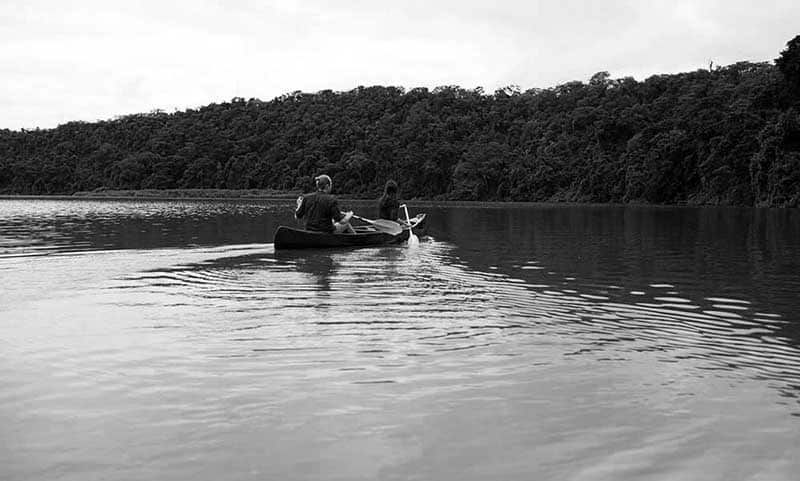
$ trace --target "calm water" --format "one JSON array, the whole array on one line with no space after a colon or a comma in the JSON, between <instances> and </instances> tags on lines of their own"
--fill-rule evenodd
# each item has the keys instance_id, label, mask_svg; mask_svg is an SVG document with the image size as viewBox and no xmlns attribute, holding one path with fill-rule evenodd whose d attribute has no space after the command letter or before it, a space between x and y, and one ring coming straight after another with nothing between
<instances>
[{"instance_id":1,"label":"calm water","mask_svg":"<svg viewBox=\"0 0 800 481\"><path fill-rule=\"evenodd\" d=\"M274 252L270 239L277 224L291 223L292 203L134 202L0 200L0 478L11 480L355 479L795 480L800 465L800 212L771 210L564 206L497 208L415 207L430 214L429 234L416 250L400 247L339 251Z\"/></svg>"}]
</instances>

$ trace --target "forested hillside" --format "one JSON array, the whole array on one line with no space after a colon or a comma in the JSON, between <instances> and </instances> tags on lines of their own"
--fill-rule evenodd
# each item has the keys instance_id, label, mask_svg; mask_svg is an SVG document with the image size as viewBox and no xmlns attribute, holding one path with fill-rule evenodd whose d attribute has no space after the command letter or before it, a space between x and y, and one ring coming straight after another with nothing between
<instances>
[{"instance_id":1,"label":"forested hillside","mask_svg":"<svg viewBox=\"0 0 800 481\"><path fill-rule=\"evenodd\" d=\"M475 200L684 203L785 206L800 206L800 35L789 42L774 64L745 62L687 73L654 76L640 82L630 78L614 79L602 71L586 82L571 82L552 88L521 91L513 86L490 94L454 86L409 90L393 87L360 87L347 92L292 93L270 101L235 98L230 102L174 113L156 112L91 123L71 122L49 130L18 131L0 130L0 194L51 194L102 189L164 189L189 188L309 190L314 174L327 173L333 177L337 194L353 197L377 196L387 178L399 181L403 197Z\"/></svg>"}]
</instances>

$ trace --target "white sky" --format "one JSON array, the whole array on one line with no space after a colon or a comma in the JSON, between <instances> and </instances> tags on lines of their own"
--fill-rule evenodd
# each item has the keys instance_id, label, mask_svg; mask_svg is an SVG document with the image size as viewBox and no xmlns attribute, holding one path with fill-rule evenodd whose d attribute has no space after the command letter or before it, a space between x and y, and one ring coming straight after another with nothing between
<instances>
[{"instance_id":1,"label":"white sky","mask_svg":"<svg viewBox=\"0 0 800 481\"><path fill-rule=\"evenodd\" d=\"M91 121L158 109L170 112L240 97L267 100L291 91L349 90L361 85L401 86L406 88L457 85L468 89L481 86L488 92L514 83L523 89L545 88L573 80L585 81L594 73L607 69L613 78L632 76L641 81L652 74L682 72L740 61L770 61L777 57L788 41L800 33L800 1L794 0L527 0L424 0L178 0L0 0L0 128L50 128L71 120Z\"/></svg>"}]
</instances>

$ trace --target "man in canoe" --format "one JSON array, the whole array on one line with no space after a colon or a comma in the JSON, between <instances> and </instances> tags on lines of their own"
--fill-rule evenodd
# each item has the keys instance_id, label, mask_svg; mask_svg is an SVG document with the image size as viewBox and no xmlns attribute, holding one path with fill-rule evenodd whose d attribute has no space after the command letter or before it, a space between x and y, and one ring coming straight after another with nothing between
<instances>
[{"instance_id":1,"label":"man in canoe","mask_svg":"<svg viewBox=\"0 0 800 481\"><path fill-rule=\"evenodd\" d=\"M344 212L340 211L336 197L331 195L332 181L328 175L323 174L315 177L316 192L298 197L295 215L295 219L305 219L305 230L332 233L342 233L346 232L353 233L353 229L349 222L353 215L352 211Z\"/></svg>"}]
</instances>

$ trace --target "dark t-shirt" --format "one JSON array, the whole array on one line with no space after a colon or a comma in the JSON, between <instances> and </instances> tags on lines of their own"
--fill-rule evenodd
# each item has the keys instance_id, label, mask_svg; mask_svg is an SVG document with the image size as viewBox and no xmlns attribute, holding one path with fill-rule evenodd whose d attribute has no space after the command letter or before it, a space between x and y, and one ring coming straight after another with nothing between
<instances>
[{"instance_id":1,"label":"dark t-shirt","mask_svg":"<svg viewBox=\"0 0 800 481\"><path fill-rule=\"evenodd\" d=\"M322 192L315 192L304 196L300 206L296 211L296 217L299 219L305 219L305 229L313 231L330 232L334 231L333 221L340 221L344 216L339 208L337 199L332 195Z\"/></svg>"},{"instance_id":2,"label":"dark t-shirt","mask_svg":"<svg viewBox=\"0 0 800 481\"><path fill-rule=\"evenodd\" d=\"M379 202L379 208L378 217L381 219L386 219L396 221L399 217L398 213L399 209L399 201L395 198L382 197Z\"/></svg>"}]
</instances>

